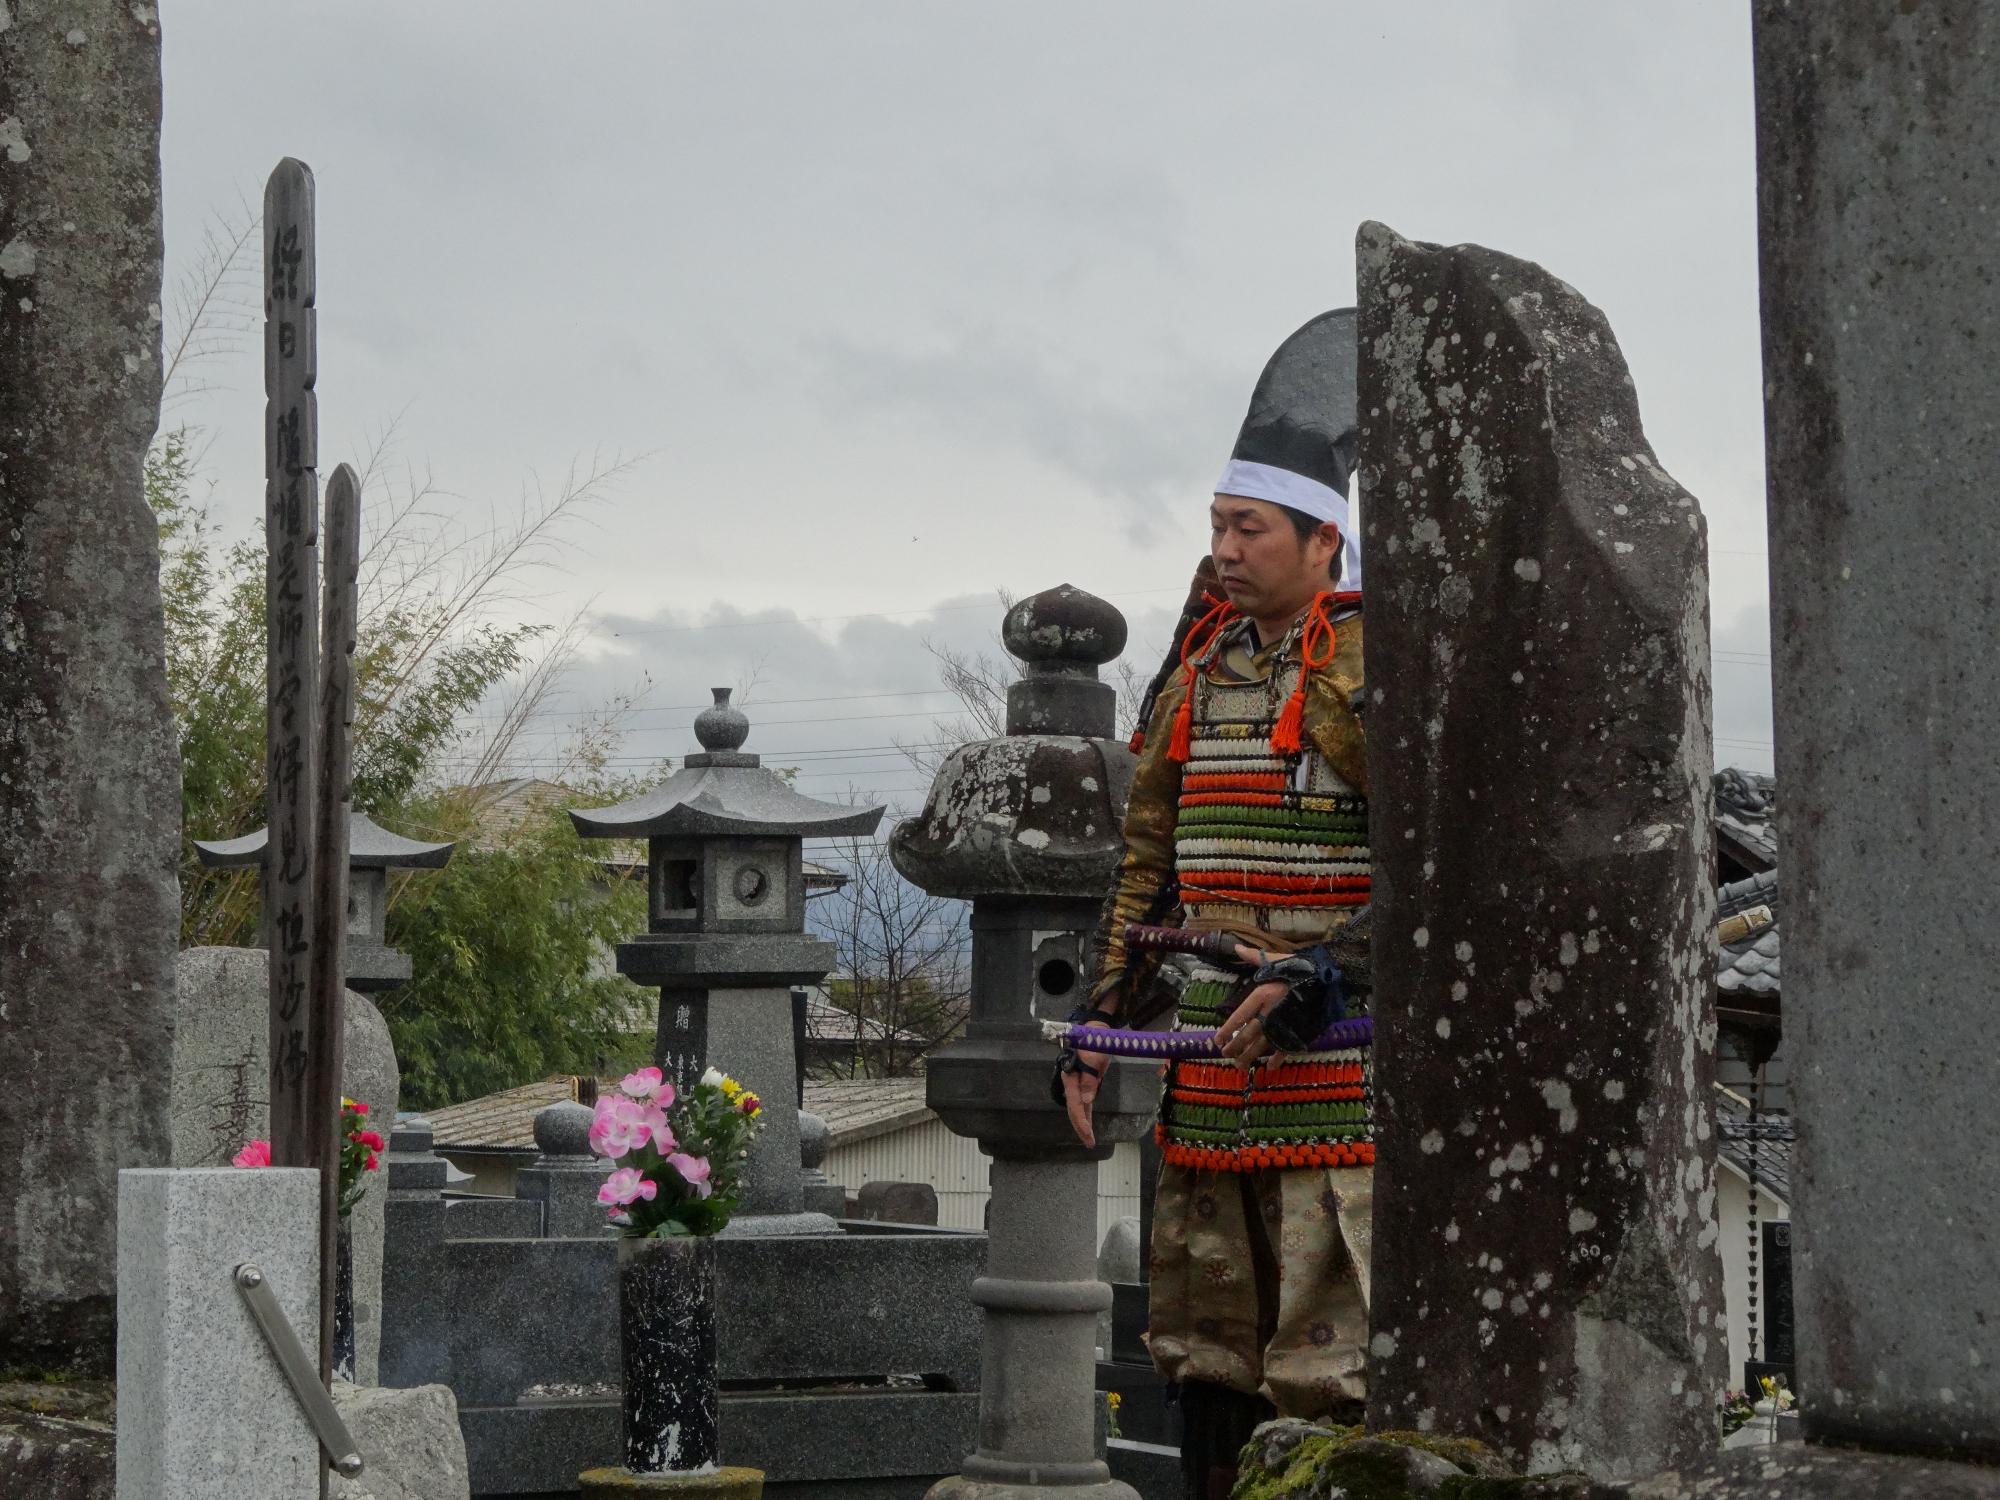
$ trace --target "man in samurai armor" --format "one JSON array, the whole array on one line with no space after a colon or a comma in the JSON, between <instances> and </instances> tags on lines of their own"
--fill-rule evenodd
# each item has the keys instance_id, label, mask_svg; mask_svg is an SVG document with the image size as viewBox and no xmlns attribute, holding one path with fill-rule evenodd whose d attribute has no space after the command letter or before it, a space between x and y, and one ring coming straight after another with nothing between
<instances>
[{"instance_id":1,"label":"man in samurai armor","mask_svg":"<svg viewBox=\"0 0 2000 1500\"><path fill-rule=\"evenodd\" d=\"M1159 1134L1163 1162L1154 1210L1148 1343L1157 1368L1180 1390L1188 1493L1196 1500L1229 1494L1238 1450L1256 1424L1277 1414L1358 1422L1365 1402L1369 1236L1373 1152L1367 1047L1316 1047L1327 1024L1365 1011L1368 851L1359 549L1349 508L1356 444L1356 323L1352 309L1320 315L1287 339L1266 366L1211 507L1212 543L1135 742L1139 755L1123 831L1126 850L1099 939L1098 975L1076 1023L1134 1029L1172 1012L1174 1029L1213 1029L1221 1057L1178 1057L1167 1064ZM1128 923L1225 934L1236 942L1237 965L1137 949L1125 940ZM1091 1106L1107 1056L1080 1044L1063 1052L1058 1085L1079 1138L1092 1145Z\"/></svg>"}]
</instances>

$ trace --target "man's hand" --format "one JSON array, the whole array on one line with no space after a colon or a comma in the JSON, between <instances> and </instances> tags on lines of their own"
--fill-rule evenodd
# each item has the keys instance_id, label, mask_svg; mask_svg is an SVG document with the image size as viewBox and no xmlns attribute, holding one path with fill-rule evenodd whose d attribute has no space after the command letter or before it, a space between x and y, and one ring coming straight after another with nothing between
<instances>
[{"instance_id":1,"label":"man's hand","mask_svg":"<svg viewBox=\"0 0 2000 1500\"><path fill-rule=\"evenodd\" d=\"M1288 992L1286 984L1274 981L1255 987L1216 1031L1216 1042L1221 1055L1247 1068L1273 1049L1263 1031L1263 1018Z\"/></svg>"},{"instance_id":2,"label":"man's hand","mask_svg":"<svg viewBox=\"0 0 2000 1500\"><path fill-rule=\"evenodd\" d=\"M1076 1056L1082 1068L1062 1074L1065 1103L1069 1120L1078 1139L1085 1147L1094 1148L1095 1140L1092 1119L1093 1103L1101 1085L1103 1074L1111 1060L1109 1054L1078 1049ZM1086 1025L1108 1030L1102 1021L1090 1021Z\"/></svg>"}]
</instances>

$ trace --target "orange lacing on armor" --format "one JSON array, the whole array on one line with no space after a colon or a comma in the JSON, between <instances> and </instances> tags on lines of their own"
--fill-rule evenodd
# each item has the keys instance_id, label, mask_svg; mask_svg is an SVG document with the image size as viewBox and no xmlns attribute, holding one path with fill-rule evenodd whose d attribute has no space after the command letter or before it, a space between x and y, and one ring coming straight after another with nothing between
<instances>
[{"instance_id":1,"label":"orange lacing on armor","mask_svg":"<svg viewBox=\"0 0 2000 1500\"><path fill-rule=\"evenodd\" d=\"M1241 1172L1269 1168L1282 1168L1346 1166L1373 1166L1375 1159L1374 1142L1309 1142L1293 1144L1263 1144L1224 1148L1190 1146L1167 1139L1164 1126L1155 1128L1164 1161L1188 1169Z\"/></svg>"},{"instance_id":2,"label":"orange lacing on armor","mask_svg":"<svg viewBox=\"0 0 2000 1500\"><path fill-rule=\"evenodd\" d=\"M1181 659L1184 695L1175 717L1168 748L1169 760L1184 764L1190 758L1196 671L1195 662L1213 641L1222 628L1238 616L1237 608L1227 600L1204 595L1211 606L1190 628L1182 644Z\"/></svg>"},{"instance_id":3,"label":"orange lacing on armor","mask_svg":"<svg viewBox=\"0 0 2000 1500\"><path fill-rule=\"evenodd\" d=\"M1315 595L1308 609L1300 641L1301 665L1296 685L1279 716L1268 742L1274 754L1296 755L1303 747L1303 716L1308 678L1312 672L1329 664L1334 658L1338 637L1325 607L1336 596L1324 591ZM1315 654L1316 645L1321 648L1320 654Z\"/></svg>"}]
</instances>

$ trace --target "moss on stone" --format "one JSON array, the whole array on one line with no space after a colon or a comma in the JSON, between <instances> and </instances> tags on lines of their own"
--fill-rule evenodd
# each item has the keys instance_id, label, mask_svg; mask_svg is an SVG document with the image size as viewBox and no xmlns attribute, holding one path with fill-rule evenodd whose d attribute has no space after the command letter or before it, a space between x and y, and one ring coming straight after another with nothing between
<instances>
[{"instance_id":1,"label":"moss on stone","mask_svg":"<svg viewBox=\"0 0 2000 1500\"><path fill-rule=\"evenodd\" d=\"M1413 1500L1419 1495L1451 1500L1579 1500L1588 1493L1589 1479L1579 1474L1524 1476L1512 1473L1489 1446L1474 1440L1404 1430L1370 1434L1362 1428L1285 1424L1290 1430L1264 1428L1246 1448L1231 1500L1314 1500L1335 1493L1352 1500ZM1412 1488L1412 1474L1424 1471L1420 1486ZM1397 1453L1397 1449L1414 1450L1427 1458ZM1459 1471L1451 1475L1442 1464Z\"/></svg>"}]
</instances>

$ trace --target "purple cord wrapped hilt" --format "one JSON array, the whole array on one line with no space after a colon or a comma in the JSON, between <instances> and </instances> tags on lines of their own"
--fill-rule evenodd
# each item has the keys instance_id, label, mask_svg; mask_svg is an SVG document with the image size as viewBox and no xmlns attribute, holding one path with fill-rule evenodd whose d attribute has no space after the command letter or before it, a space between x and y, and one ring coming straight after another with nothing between
<instances>
[{"instance_id":1,"label":"purple cord wrapped hilt","mask_svg":"<svg viewBox=\"0 0 2000 1500\"><path fill-rule=\"evenodd\" d=\"M1219 1058L1214 1030L1141 1031L1050 1023L1044 1023L1044 1034L1049 1040L1070 1049L1130 1057L1179 1058ZM1318 1052L1372 1048L1372 1016L1360 1016L1335 1021L1307 1050Z\"/></svg>"}]
</instances>

